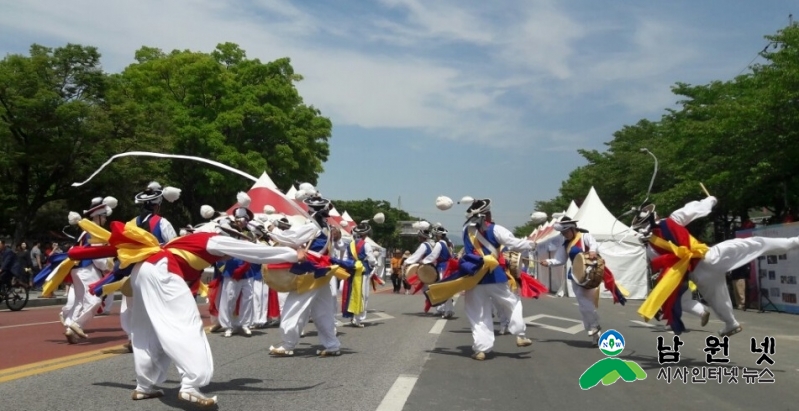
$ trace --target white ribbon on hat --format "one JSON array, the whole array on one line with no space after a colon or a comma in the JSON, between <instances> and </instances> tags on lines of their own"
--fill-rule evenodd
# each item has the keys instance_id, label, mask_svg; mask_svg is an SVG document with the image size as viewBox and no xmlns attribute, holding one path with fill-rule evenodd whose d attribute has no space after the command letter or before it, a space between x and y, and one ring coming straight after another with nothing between
<instances>
[{"instance_id":1,"label":"white ribbon on hat","mask_svg":"<svg viewBox=\"0 0 799 411\"><path fill-rule=\"evenodd\" d=\"M242 171L218 162L199 157L191 156L158 153L150 152L136 151L118 154L113 156L97 169L89 178L82 182L76 182L71 185L74 187L78 187L84 185L92 179L98 174L107 166L112 163L115 159L130 156L139 156L176 159L183 159L197 161L206 163L226 170L240 175L253 181L257 182L259 179Z\"/></svg>"}]
</instances>

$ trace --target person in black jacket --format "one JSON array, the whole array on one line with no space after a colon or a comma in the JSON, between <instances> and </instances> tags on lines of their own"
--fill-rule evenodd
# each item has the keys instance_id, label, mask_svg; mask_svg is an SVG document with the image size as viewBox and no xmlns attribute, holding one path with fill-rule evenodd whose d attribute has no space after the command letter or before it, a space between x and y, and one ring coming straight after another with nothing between
<instances>
[{"instance_id":1,"label":"person in black jacket","mask_svg":"<svg viewBox=\"0 0 799 411\"><path fill-rule=\"evenodd\" d=\"M0 281L6 284L15 286L16 285L26 285L28 281L24 281L23 274L19 263L17 254L3 241L0 241Z\"/></svg>"}]
</instances>

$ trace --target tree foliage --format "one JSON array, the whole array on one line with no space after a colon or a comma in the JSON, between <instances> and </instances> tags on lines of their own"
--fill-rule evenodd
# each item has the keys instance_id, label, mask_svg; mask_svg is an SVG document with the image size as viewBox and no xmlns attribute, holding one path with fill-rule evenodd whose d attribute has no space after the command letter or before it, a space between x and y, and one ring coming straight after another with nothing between
<instances>
[{"instance_id":1,"label":"tree foliage","mask_svg":"<svg viewBox=\"0 0 799 411\"><path fill-rule=\"evenodd\" d=\"M614 134L605 151L577 150L587 161L587 165L575 169L562 184L557 198L535 204L537 209L550 213L565 210L573 199L579 204L593 185L612 214L618 215L641 203L645 199L655 160L640 148L646 148L658 158L659 167L650 198L657 206L660 215L665 215L687 203L705 196L698 183L702 183L720 201L710 218L698 221L693 228L696 232L712 232L716 241L733 236L734 220L745 221L750 210L768 209L777 221L789 216L795 218L799 205L799 175L794 161L799 155L799 71L799 26L792 25L767 38L772 45L761 54L766 62L752 67L751 72L727 81L716 81L702 85L678 83L671 88L680 99L678 109L668 111L657 121L642 120L635 124L625 126Z\"/></svg>"},{"instance_id":2,"label":"tree foliage","mask_svg":"<svg viewBox=\"0 0 799 411\"><path fill-rule=\"evenodd\" d=\"M67 210L86 210L92 197L113 195L120 199L115 218L129 219L138 211L132 203L133 196L153 180L183 189L179 204L165 207L164 214L178 226L199 218L200 205L224 197L233 202L237 191L248 189L251 183L236 176L183 160L149 160L135 157L117 160L89 183L77 189L70 183L84 179L114 154L136 150L197 156L215 160L257 176L265 170L280 188L302 180L315 183L328 157L332 123L312 106L305 104L294 84L303 78L295 72L288 58L267 62L247 58L244 50L231 43L223 43L210 53L175 50L169 53L146 46L135 52L135 62L116 75L102 72L99 52L96 48L71 44L53 49L34 44L29 55L7 55L0 63L0 209L0 233L13 234L17 241L32 232L59 231L66 223Z\"/></svg>"}]
</instances>

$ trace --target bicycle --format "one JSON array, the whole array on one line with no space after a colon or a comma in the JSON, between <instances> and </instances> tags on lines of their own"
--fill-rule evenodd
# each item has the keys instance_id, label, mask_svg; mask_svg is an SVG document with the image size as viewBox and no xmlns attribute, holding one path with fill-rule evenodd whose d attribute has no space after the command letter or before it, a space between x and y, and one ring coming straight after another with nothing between
<instances>
[{"instance_id":1,"label":"bicycle","mask_svg":"<svg viewBox=\"0 0 799 411\"><path fill-rule=\"evenodd\" d=\"M7 307L12 311L20 311L26 306L29 299L29 288L19 284L13 286L4 282L0 286L0 296L5 302Z\"/></svg>"}]
</instances>

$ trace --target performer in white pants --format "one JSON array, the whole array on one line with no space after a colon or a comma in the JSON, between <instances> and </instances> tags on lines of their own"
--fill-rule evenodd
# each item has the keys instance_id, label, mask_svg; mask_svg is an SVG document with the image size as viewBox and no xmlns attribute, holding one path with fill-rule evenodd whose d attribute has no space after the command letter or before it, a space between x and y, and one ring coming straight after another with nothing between
<instances>
[{"instance_id":1,"label":"performer in white pants","mask_svg":"<svg viewBox=\"0 0 799 411\"><path fill-rule=\"evenodd\" d=\"M277 346L270 346L270 354L277 356L292 356L302 334L303 328L311 317L317 329L322 349L316 351L318 356L340 356L340 342L336 336L335 317L335 306L331 303L332 295L327 284L320 284L317 288L306 290L289 291L284 305L285 310L281 312L281 343ZM314 222L283 231L271 237L279 243L295 247L306 246L310 251L321 255L330 255L335 248L336 242L332 237L327 221L331 201L318 196L312 196L303 200L311 211Z\"/></svg>"},{"instance_id":2,"label":"performer in white pants","mask_svg":"<svg viewBox=\"0 0 799 411\"><path fill-rule=\"evenodd\" d=\"M342 314L344 318L349 318L351 326L358 328L364 328L363 322L367 317L367 308L369 295L370 279L376 262L372 250L372 246L367 242L368 233L372 230L367 221L363 221L353 229L353 239L346 251L347 259L351 261L360 261L363 266L363 270L360 274L360 296L354 291L357 272L353 274L346 282L347 288L347 292L342 294L343 306Z\"/></svg>"},{"instance_id":3,"label":"performer in white pants","mask_svg":"<svg viewBox=\"0 0 799 411\"><path fill-rule=\"evenodd\" d=\"M102 300L89 291L89 286L100 279L113 267L110 260L106 258L78 262L70 273L75 299L71 309L64 316L65 335L69 344L75 344L78 338L88 338L83 329L91 319L95 317ZM101 226L106 224L108 217L117 204L117 200L112 197L97 197L92 200L90 208L84 211L83 215L89 218L96 224ZM78 244L82 246L89 246L90 236L87 232L83 232L78 239ZM77 224L81 217L75 212L71 212L69 217L70 223Z\"/></svg>"},{"instance_id":4,"label":"performer in white pants","mask_svg":"<svg viewBox=\"0 0 799 411\"><path fill-rule=\"evenodd\" d=\"M726 283L726 273L751 262L761 255L780 255L799 248L799 237L780 238L755 237L730 239L710 247L697 241L685 227L694 220L708 215L717 202L715 197L709 196L703 200L690 202L664 219L658 219L654 204L644 207L636 217L631 226L640 233L647 243L648 252L653 256L652 263L653 271L662 271L657 284L638 311L647 321L655 316L656 312L662 308L664 317L676 335L685 329L678 306L671 301L677 298L685 302L684 294L690 294L687 283L689 279L695 283L699 291L719 318L724 322L725 327L718 331L719 336L730 336L742 331L742 327L735 318L730 295ZM689 252L676 255L674 250L686 250Z\"/></svg>"},{"instance_id":5,"label":"performer in white pants","mask_svg":"<svg viewBox=\"0 0 799 411\"><path fill-rule=\"evenodd\" d=\"M223 280L219 310L219 323L225 330L224 337L231 337L234 331L239 331L246 336L252 335L250 328L252 324L253 314L253 278L261 269L260 265L254 265L240 259L231 259L226 262L223 271ZM256 231L258 222L254 220L254 213L248 208L252 200L245 192L239 192L237 196L239 207L234 210L233 217L220 221L220 228L229 234L253 242L257 242L258 235ZM233 316L240 295L239 313L234 324Z\"/></svg>"},{"instance_id":6,"label":"performer in white pants","mask_svg":"<svg viewBox=\"0 0 799 411\"><path fill-rule=\"evenodd\" d=\"M433 229L433 233L436 238L436 242L430 255L423 260L423 263L435 263L438 274L438 280L444 279L449 262L453 255L452 245L447 238L448 231L442 226L437 226ZM441 314L443 319L449 319L453 317L454 313L454 299L450 299L443 304L436 307L437 313Z\"/></svg>"},{"instance_id":7,"label":"performer in white pants","mask_svg":"<svg viewBox=\"0 0 799 411\"><path fill-rule=\"evenodd\" d=\"M240 332L247 337L252 335L251 329L253 318L253 278L256 272L260 272L260 265L255 265L239 259L231 259L225 262L218 318L220 326L225 330L224 337L231 337L234 332ZM233 319L239 297L241 297L238 307L238 316Z\"/></svg>"},{"instance_id":8,"label":"performer in white pants","mask_svg":"<svg viewBox=\"0 0 799 411\"><path fill-rule=\"evenodd\" d=\"M501 308L510 312L509 332L517 336L516 344L520 347L530 346L532 342L526 335L526 325L523 318L521 298L510 291L507 274L501 265L484 276L474 288L466 290L464 298L464 309L471 325L473 340L474 360L484 360L487 353L492 351L495 339L492 316L492 301L496 301ZM474 199L466 214L467 220L463 229L464 253L482 256L492 255L498 261L501 257L500 250L503 246L512 251L524 252L534 250L535 244L525 239L516 239L509 230L492 222L490 207L491 199Z\"/></svg>"},{"instance_id":9,"label":"performer in white pants","mask_svg":"<svg viewBox=\"0 0 799 411\"><path fill-rule=\"evenodd\" d=\"M146 189L134 196L134 203L141 205L140 215L130 221L139 227L153 235L162 245L177 237L177 233L171 223L160 215L161 203L165 199L169 202L173 202L179 199L181 190L173 187L163 187L156 181L149 183ZM135 299L123 295L120 311L120 320L121 328L127 333L129 341L123 346L132 354L132 346L130 340L131 321L130 317ZM125 271L130 274L132 267L128 267Z\"/></svg>"},{"instance_id":10,"label":"performer in white pants","mask_svg":"<svg viewBox=\"0 0 799 411\"><path fill-rule=\"evenodd\" d=\"M330 242L328 246L330 257L339 258L344 251L346 246L341 237L340 229L339 228L327 225L330 232ZM338 279L334 276L331 275L330 286L334 316L338 306L337 307L338 288L337 284ZM300 337L305 337L305 332L303 327L314 320L309 309L301 320L302 327L301 328ZM334 329L334 334L337 335L337 329ZM340 325L336 319L336 325Z\"/></svg>"},{"instance_id":11,"label":"performer in white pants","mask_svg":"<svg viewBox=\"0 0 799 411\"><path fill-rule=\"evenodd\" d=\"M567 216L560 221L554 224L553 228L560 233L560 241L561 245L557 250L554 258L541 261L541 265L546 267L564 265L569 260L573 261L576 254L588 249L593 258L596 258L598 244L594 238L587 230L577 227L577 221L572 220ZM566 277L572 282L573 288L585 329L596 345L601 328L595 301L601 288L586 289L576 284L570 268Z\"/></svg>"},{"instance_id":12,"label":"performer in white pants","mask_svg":"<svg viewBox=\"0 0 799 411\"><path fill-rule=\"evenodd\" d=\"M159 243L155 237L138 227L115 222L112 226L111 245L117 248L141 248L140 253L119 254L121 268L133 267L130 279L134 302L131 307L131 333L137 385L131 399L138 400L160 397L164 393L155 386L164 382L172 361L176 365L181 377L180 399L205 406L217 404L217 397L206 397L199 389L208 384L213 376L213 359L196 301L187 283L195 283L202 275L200 264L213 264L226 257L240 259L255 264L292 263L304 260L305 251L282 247L273 247L240 240L209 232L195 233L178 238L163 247L153 247ZM84 259L75 252L91 253L93 249L106 249L99 247L84 247L70 251L70 259ZM91 227L90 223L81 222L82 226Z\"/></svg>"}]
</instances>

